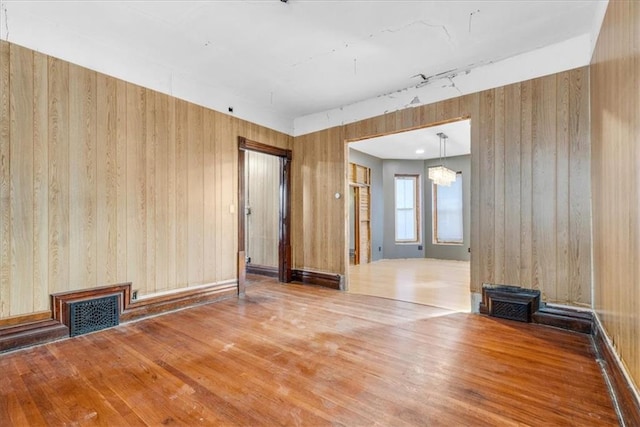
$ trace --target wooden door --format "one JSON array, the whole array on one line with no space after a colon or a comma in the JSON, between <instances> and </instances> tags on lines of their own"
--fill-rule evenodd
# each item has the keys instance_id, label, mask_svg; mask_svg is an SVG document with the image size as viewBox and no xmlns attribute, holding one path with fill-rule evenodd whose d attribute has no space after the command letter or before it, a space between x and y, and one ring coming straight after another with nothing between
<instances>
[{"instance_id":1,"label":"wooden door","mask_svg":"<svg viewBox=\"0 0 640 427\"><path fill-rule=\"evenodd\" d=\"M350 163L349 174L349 180L350 184L354 189L354 211L355 217L349 220L354 222L355 251L354 264L361 264L371 262L371 214L370 169L366 167L354 163Z\"/></svg>"}]
</instances>

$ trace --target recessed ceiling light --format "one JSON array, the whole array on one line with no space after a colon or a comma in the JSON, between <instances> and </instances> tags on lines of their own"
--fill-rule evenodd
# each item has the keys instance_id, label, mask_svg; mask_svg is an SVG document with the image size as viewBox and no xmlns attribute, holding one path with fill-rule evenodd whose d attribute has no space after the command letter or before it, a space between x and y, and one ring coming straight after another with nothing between
<instances>
[{"instance_id":1,"label":"recessed ceiling light","mask_svg":"<svg viewBox=\"0 0 640 427\"><path fill-rule=\"evenodd\" d=\"M416 152L416 154L422 154L426 151L423 149L417 149Z\"/></svg>"}]
</instances>

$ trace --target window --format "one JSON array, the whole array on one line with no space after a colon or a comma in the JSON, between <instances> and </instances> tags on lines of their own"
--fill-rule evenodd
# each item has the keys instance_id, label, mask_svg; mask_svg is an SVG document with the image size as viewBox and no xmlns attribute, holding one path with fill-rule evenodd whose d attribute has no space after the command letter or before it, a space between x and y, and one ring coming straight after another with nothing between
<instances>
[{"instance_id":1,"label":"window","mask_svg":"<svg viewBox=\"0 0 640 427\"><path fill-rule=\"evenodd\" d=\"M395 175L395 217L396 221L395 228L395 241L398 243L418 243L420 239L419 190L419 175Z\"/></svg>"},{"instance_id":2,"label":"window","mask_svg":"<svg viewBox=\"0 0 640 427\"><path fill-rule=\"evenodd\" d=\"M463 204L462 181L462 174L458 173L455 182L450 187L433 185L433 244L463 244Z\"/></svg>"}]
</instances>

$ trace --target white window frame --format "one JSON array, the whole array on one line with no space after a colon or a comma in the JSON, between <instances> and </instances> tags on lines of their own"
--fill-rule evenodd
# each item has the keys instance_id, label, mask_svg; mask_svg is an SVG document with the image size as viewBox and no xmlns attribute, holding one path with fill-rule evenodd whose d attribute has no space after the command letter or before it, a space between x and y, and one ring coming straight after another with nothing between
<instances>
[{"instance_id":1,"label":"white window frame","mask_svg":"<svg viewBox=\"0 0 640 427\"><path fill-rule=\"evenodd\" d=\"M462 183L462 174L458 172L456 181L459 185L460 209L459 215L460 219L460 239L441 239L438 230L438 208L437 195L439 186L432 182L432 224L433 234L432 243L435 245L447 245L460 246L464 245L464 191Z\"/></svg>"},{"instance_id":2,"label":"white window frame","mask_svg":"<svg viewBox=\"0 0 640 427\"><path fill-rule=\"evenodd\" d=\"M395 243L400 244L421 244L421 212L420 208L421 202L421 189L420 182L421 178L419 174L394 174L394 205ZM411 208L398 208L397 190L398 180L411 180L413 183L413 203ZM413 211L414 232L412 237L408 239L404 238L398 238L399 227L398 226L398 211Z\"/></svg>"}]
</instances>

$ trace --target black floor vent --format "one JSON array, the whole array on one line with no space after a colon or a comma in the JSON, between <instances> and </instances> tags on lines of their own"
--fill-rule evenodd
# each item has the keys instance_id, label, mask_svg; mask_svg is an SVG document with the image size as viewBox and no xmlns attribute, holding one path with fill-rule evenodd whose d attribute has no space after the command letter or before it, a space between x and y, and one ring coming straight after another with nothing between
<instances>
[{"instance_id":1,"label":"black floor vent","mask_svg":"<svg viewBox=\"0 0 640 427\"><path fill-rule=\"evenodd\" d=\"M119 324L119 304L118 295L113 295L100 298L69 303L70 336L75 336L115 326Z\"/></svg>"},{"instance_id":2,"label":"black floor vent","mask_svg":"<svg viewBox=\"0 0 640 427\"><path fill-rule=\"evenodd\" d=\"M525 322L531 322L533 313L537 311L540 305L540 292L537 290L524 289L519 287L500 285L491 285L485 284L483 287L483 302L480 307L480 312L496 317Z\"/></svg>"}]
</instances>

